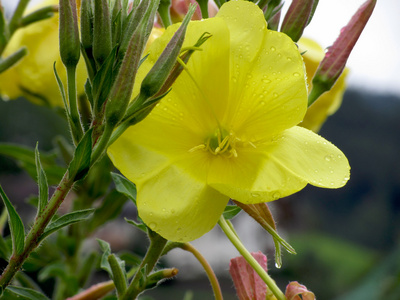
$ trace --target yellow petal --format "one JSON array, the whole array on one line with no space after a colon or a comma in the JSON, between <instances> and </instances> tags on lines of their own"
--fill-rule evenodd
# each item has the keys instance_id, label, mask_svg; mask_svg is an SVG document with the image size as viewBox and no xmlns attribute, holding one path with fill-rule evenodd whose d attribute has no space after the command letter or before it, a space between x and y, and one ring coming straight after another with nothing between
<instances>
[{"instance_id":1,"label":"yellow petal","mask_svg":"<svg viewBox=\"0 0 400 300\"><path fill-rule=\"evenodd\" d=\"M307 182L297 176L293 176L287 168L271 159L269 155L264 151L255 151L239 152L237 159L228 159L221 157L215 159L211 164L208 179L209 185L222 193L227 195L231 198L246 204L266 202L275 200L292 194L302 189L306 186Z\"/></svg>"},{"instance_id":2,"label":"yellow petal","mask_svg":"<svg viewBox=\"0 0 400 300\"><path fill-rule=\"evenodd\" d=\"M216 119L221 119L226 110L227 100L229 89L229 32L223 20L215 18L201 21L192 21L188 27L183 48L193 46L205 31L212 35L201 47L202 50L195 51L187 64L187 70L183 71L174 84L171 91L166 98L161 101L163 107L158 107L154 113L154 117L158 117L165 118L165 111L169 115L175 115L175 120L181 119L185 126L193 129L201 128L203 132L205 127L208 131L214 130L216 125ZM149 51L149 55L139 70L134 89L133 95L138 95L140 88L140 83L153 65L178 27L179 23L169 27L164 34L151 45Z\"/></svg>"},{"instance_id":3,"label":"yellow petal","mask_svg":"<svg viewBox=\"0 0 400 300\"><path fill-rule=\"evenodd\" d=\"M309 130L297 126L283 132L281 139L277 142L277 146L270 151L271 159L285 167L296 176L309 183L315 186L326 188L338 188L344 186L348 180L350 175L350 167L347 159L343 153L334 145L320 136Z\"/></svg>"},{"instance_id":4,"label":"yellow petal","mask_svg":"<svg viewBox=\"0 0 400 300\"><path fill-rule=\"evenodd\" d=\"M140 145L141 137L133 134L131 141L125 134L109 149L108 153L112 161L127 178L136 183L137 189L137 202L139 215L150 228L169 240L185 242L193 240L201 236L213 228L224 209L230 198L207 186L206 179L208 163L207 155L200 151L191 153L187 151L181 155L170 156L152 151Z\"/></svg>"},{"instance_id":5,"label":"yellow petal","mask_svg":"<svg viewBox=\"0 0 400 300\"><path fill-rule=\"evenodd\" d=\"M284 34L268 30L262 11L253 3L242 1L230 1L223 6L217 16L225 20L231 33L231 78L229 111L226 115L227 119L225 123L239 135L247 136L252 133L254 139L268 137L298 124L303 118L307 108L307 89L305 79L304 63L296 46L290 38Z\"/></svg>"},{"instance_id":6,"label":"yellow petal","mask_svg":"<svg viewBox=\"0 0 400 300\"><path fill-rule=\"evenodd\" d=\"M255 149L239 152L237 158L217 158L211 163L208 181L210 186L236 200L248 204L275 200L294 193L304 188L307 183L324 188L338 188L343 186L349 178L350 167L346 158L342 152L332 144L316 134L306 129L296 126L283 132L280 137L276 137Z\"/></svg>"},{"instance_id":7,"label":"yellow petal","mask_svg":"<svg viewBox=\"0 0 400 300\"><path fill-rule=\"evenodd\" d=\"M137 202L139 215L148 226L168 240L184 242L191 241L198 238L208 232L214 227L223 211L229 199L230 198L207 186L204 180L191 176L191 172L187 172L187 169L182 165L170 165L155 176L137 186ZM199 165L195 161L191 160L186 162L186 167L192 169L199 169Z\"/></svg>"}]
</instances>

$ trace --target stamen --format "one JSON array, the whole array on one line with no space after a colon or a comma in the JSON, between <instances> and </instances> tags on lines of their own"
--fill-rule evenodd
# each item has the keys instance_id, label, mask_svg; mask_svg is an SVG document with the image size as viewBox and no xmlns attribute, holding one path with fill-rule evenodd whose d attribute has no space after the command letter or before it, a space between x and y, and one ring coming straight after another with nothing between
<instances>
[{"instance_id":1,"label":"stamen","mask_svg":"<svg viewBox=\"0 0 400 300\"><path fill-rule=\"evenodd\" d=\"M198 150L202 150L206 148L206 145L205 144L202 144L198 145L190 149L189 152L191 152L191 153L196 151Z\"/></svg>"}]
</instances>

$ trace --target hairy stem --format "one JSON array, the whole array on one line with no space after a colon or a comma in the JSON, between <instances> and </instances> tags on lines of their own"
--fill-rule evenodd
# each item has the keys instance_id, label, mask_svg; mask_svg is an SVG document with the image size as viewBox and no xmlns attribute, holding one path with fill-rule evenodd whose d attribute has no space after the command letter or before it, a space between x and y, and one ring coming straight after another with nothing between
<instances>
[{"instance_id":1,"label":"hairy stem","mask_svg":"<svg viewBox=\"0 0 400 300\"><path fill-rule=\"evenodd\" d=\"M143 291L143 287L139 283L143 275L141 272L144 268L146 270L146 274L143 274L146 276L150 273L158 261L162 253L167 242L168 241L153 231L149 230L150 244L147 252L144 258L128 288L125 293L121 298L121 300L129 300L134 299Z\"/></svg>"},{"instance_id":2,"label":"hairy stem","mask_svg":"<svg viewBox=\"0 0 400 300\"><path fill-rule=\"evenodd\" d=\"M70 179L67 171L56 190L54 192L47 205L42 213L36 217L35 221L31 229L25 239L25 245L24 249L20 254L11 256L9 264L3 272L0 278L0 288L5 289L10 283L16 273L18 272L29 255L40 243L40 238L45 229L57 211L59 207L71 189L74 183L72 179Z\"/></svg>"}]
</instances>

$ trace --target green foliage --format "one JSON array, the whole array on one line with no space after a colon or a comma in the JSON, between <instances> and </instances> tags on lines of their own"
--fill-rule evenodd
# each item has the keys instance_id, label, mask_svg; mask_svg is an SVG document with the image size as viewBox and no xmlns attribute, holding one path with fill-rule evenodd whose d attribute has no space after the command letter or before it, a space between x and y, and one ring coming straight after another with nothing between
<instances>
[{"instance_id":1,"label":"green foliage","mask_svg":"<svg viewBox=\"0 0 400 300\"><path fill-rule=\"evenodd\" d=\"M35 154L35 150L24 146L17 145L6 143L0 143L0 154L5 155L14 159L18 162L20 167L27 171L30 176L34 179L37 180L37 172ZM42 153L40 158L42 167L47 176L48 184L53 185L58 184L62 177L66 169L61 167L56 164L56 156L54 153L46 154Z\"/></svg>"},{"instance_id":2,"label":"green foliage","mask_svg":"<svg viewBox=\"0 0 400 300\"><path fill-rule=\"evenodd\" d=\"M60 229L69 225L75 223L88 219L93 213L95 209L85 209L87 210L82 210L69 213L64 215L48 225L45 230L43 234L39 237L41 241L54 232L60 230Z\"/></svg>"},{"instance_id":3,"label":"green foliage","mask_svg":"<svg viewBox=\"0 0 400 300\"><path fill-rule=\"evenodd\" d=\"M40 213L45 207L48 201L48 187L47 178L40 161L40 157L38 147L38 143L35 150L35 159L37 174L37 180L39 188L38 207L38 215L40 215Z\"/></svg>"},{"instance_id":4,"label":"green foliage","mask_svg":"<svg viewBox=\"0 0 400 300\"><path fill-rule=\"evenodd\" d=\"M234 218L236 215L240 213L242 209L239 207L235 205L227 205L223 213L224 218L227 220Z\"/></svg>"},{"instance_id":5,"label":"green foliage","mask_svg":"<svg viewBox=\"0 0 400 300\"><path fill-rule=\"evenodd\" d=\"M41 293L31 289L21 287L13 286L9 286L4 292L0 299L3 300L19 299L22 300L49 300L49 298L48 298Z\"/></svg>"},{"instance_id":6,"label":"green foliage","mask_svg":"<svg viewBox=\"0 0 400 300\"><path fill-rule=\"evenodd\" d=\"M116 187L116 190L126 196L136 204L136 194L137 196L136 186L130 181L121 175L120 175L116 173L111 173L111 175Z\"/></svg>"},{"instance_id":7,"label":"green foliage","mask_svg":"<svg viewBox=\"0 0 400 300\"><path fill-rule=\"evenodd\" d=\"M109 221L114 219L119 216L122 209L127 199L127 197L116 190L112 190L104 199L100 207L96 208L94 215L89 224L89 230L92 231L98 228L102 225Z\"/></svg>"},{"instance_id":8,"label":"green foliage","mask_svg":"<svg viewBox=\"0 0 400 300\"><path fill-rule=\"evenodd\" d=\"M92 128L86 132L82 139L79 143L75 151L74 156L69 166L68 170L69 178L73 179L73 181L77 181L85 177L88 173L91 161L92 145Z\"/></svg>"},{"instance_id":9,"label":"green foliage","mask_svg":"<svg viewBox=\"0 0 400 300\"><path fill-rule=\"evenodd\" d=\"M24 226L20 217L0 185L0 195L6 208L8 212L9 219L9 223L11 234L12 242L13 254L21 254L24 249L24 239L25 237Z\"/></svg>"}]
</instances>

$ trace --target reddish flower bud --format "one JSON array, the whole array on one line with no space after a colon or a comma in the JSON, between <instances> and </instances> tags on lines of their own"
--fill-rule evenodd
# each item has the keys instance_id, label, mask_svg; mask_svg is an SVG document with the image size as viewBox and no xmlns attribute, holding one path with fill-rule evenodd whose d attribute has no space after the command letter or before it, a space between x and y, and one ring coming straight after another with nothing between
<instances>
[{"instance_id":1,"label":"reddish flower bud","mask_svg":"<svg viewBox=\"0 0 400 300\"><path fill-rule=\"evenodd\" d=\"M305 28L308 25L310 17L312 14L314 6L314 0L294 0L290 6L288 11L286 14L282 24L281 31L285 33L290 37L291 37L294 42L298 41L302 35Z\"/></svg>"},{"instance_id":2,"label":"reddish flower bud","mask_svg":"<svg viewBox=\"0 0 400 300\"><path fill-rule=\"evenodd\" d=\"M368 0L363 4L353 16L348 25L343 28L342 29L339 36L333 45L329 48L316 73L313 79L313 88L309 96L309 105L311 105L320 95L329 90L330 90L344 69L348 58L353 48L371 15L376 4L376 0Z\"/></svg>"},{"instance_id":3,"label":"reddish flower bud","mask_svg":"<svg viewBox=\"0 0 400 300\"><path fill-rule=\"evenodd\" d=\"M314 300L316 299L314 293L308 290L305 286L300 284L296 281L289 283L286 288L285 297L286 295L287 300L302 300L300 299L307 300ZM301 295L301 299L300 297L299 295Z\"/></svg>"},{"instance_id":4,"label":"reddish flower bud","mask_svg":"<svg viewBox=\"0 0 400 300\"><path fill-rule=\"evenodd\" d=\"M267 293L267 287L263 280L259 276L243 257L240 256L232 259L231 258L229 271L232 277L234 283L238 298L241 300L253 299L256 300L265 300ZM265 255L259 251L251 253L252 255L257 261L264 270L267 271L267 259Z\"/></svg>"}]
</instances>

